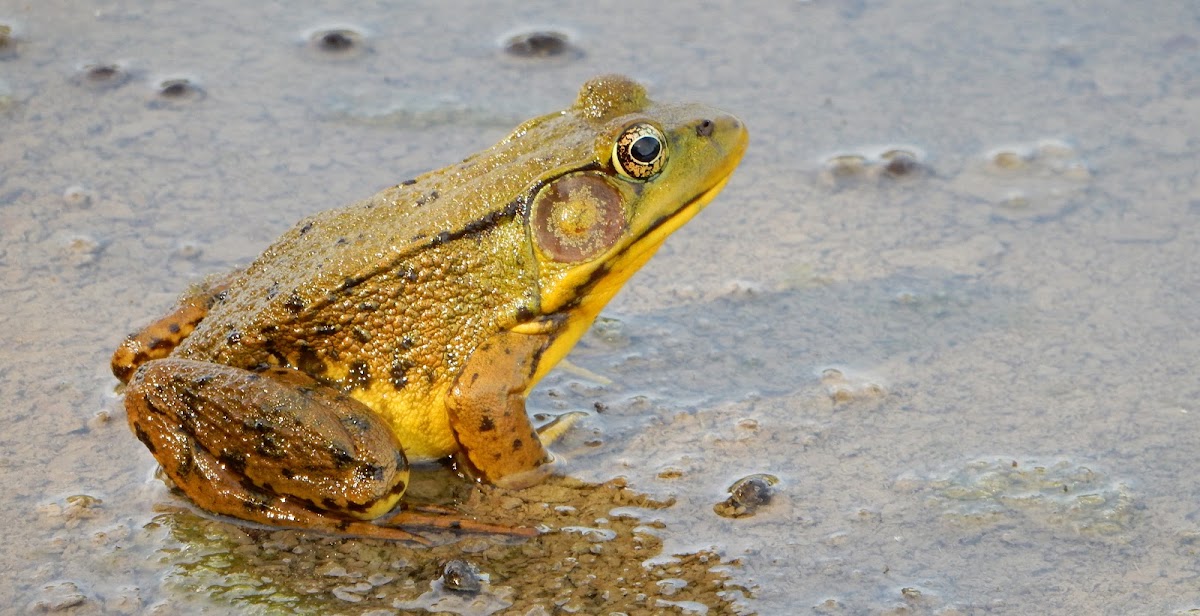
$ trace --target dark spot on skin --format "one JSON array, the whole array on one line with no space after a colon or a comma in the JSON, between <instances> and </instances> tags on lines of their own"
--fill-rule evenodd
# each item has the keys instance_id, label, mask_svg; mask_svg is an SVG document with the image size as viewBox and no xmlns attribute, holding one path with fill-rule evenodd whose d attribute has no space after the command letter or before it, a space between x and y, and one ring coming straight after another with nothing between
<instances>
[{"instance_id":1,"label":"dark spot on skin","mask_svg":"<svg viewBox=\"0 0 1200 616\"><path fill-rule=\"evenodd\" d=\"M495 425L493 420L489 417L484 417L481 421L480 425L478 429L479 432L487 432L491 431L495 429Z\"/></svg>"},{"instance_id":2,"label":"dark spot on skin","mask_svg":"<svg viewBox=\"0 0 1200 616\"><path fill-rule=\"evenodd\" d=\"M249 512L256 513L260 513L269 509L272 501L271 497L255 492L249 494L243 498L243 507Z\"/></svg>"},{"instance_id":3,"label":"dark spot on skin","mask_svg":"<svg viewBox=\"0 0 1200 616\"><path fill-rule=\"evenodd\" d=\"M279 327L276 325L268 325L263 327L259 330L261 334L268 335L273 334L279 331Z\"/></svg>"},{"instance_id":4,"label":"dark spot on skin","mask_svg":"<svg viewBox=\"0 0 1200 616\"><path fill-rule=\"evenodd\" d=\"M305 309L306 303L297 293L293 292L284 303L283 305L285 309L294 314L299 313Z\"/></svg>"},{"instance_id":5,"label":"dark spot on skin","mask_svg":"<svg viewBox=\"0 0 1200 616\"><path fill-rule=\"evenodd\" d=\"M180 325L177 323L171 323L168 327L169 333L176 334L180 333L181 329Z\"/></svg>"},{"instance_id":6,"label":"dark spot on skin","mask_svg":"<svg viewBox=\"0 0 1200 616\"><path fill-rule=\"evenodd\" d=\"M261 418L250 418L243 421L243 426L247 431L262 434L266 434L274 432L276 427L273 423Z\"/></svg>"},{"instance_id":7,"label":"dark spot on skin","mask_svg":"<svg viewBox=\"0 0 1200 616\"><path fill-rule=\"evenodd\" d=\"M122 383L128 383L133 372L135 363L130 365L113 365L112 369L115 377Z\"/></svg>"},{"instance_id":8,"label":"dark spot on skin","mask_svg":"<svg viewBox=\"0 0 1200 616\"><path fill-rule=\"evenodd\" d=\"M340 423L349 431L357 433L362 433L367 431L370 427L370 423L368 419L359 415L353 414L344 416L340 419Z\"/></svg>"},{"instance_id":9,"label":"dark spot on skin","mask_svg":"<svg viewBox=\"0 0 1200 616\"><path fill-rule=\"evenodd\" d=\"M202 375L192 380L192 388L203 388L210 384L214 379L213 375Z\"/></svg>"},{"instance_id":10,"label":"dark spot on skin","mask_svg":"<svg viewBox=\"0 0 1200 616\"><path fill-rule=\"evenodd\" d=\"M153 456L156 452L156 448L151 441L149 436L142 427L140 423L134 423L134 430L136 438L144 444Z\"/></svg>"},{"instance_id":11,"label":"dark spot on skin","mask_svg":"<svg viewBox=\"0 0 1200 616\"><path fill-rule=\"evenodd\" d=\"M434 190L430 192L422 195L417 198L415 202L415 206L422 206L428 203L435 201L439 196L438 191Z\"/></svg>"},{"instance_id":12,"label":"dark spot on skin","mask_svg":"<svg viewBox=\"0 0 1200 616\"><path fill-rule=\"evenodd\" d=\"M388 493L389 496L393 496L398 494L402 494L406 489L406 482L402 480L398 480L395 485L394 484Z\"/></svg>"},{"instance_id":13,"label":"dark spot on skin","mask_svg":"<svg viewBox=\"0 0 1200 616\"><path fill-rule=\"evenodd\" d=\"M512 449L514 452L518 451L523 448L524 445L523 440L518 438L519 439L514 439L512 445Z\"/></svg>"},{"instance_id":14,"label":"dark spot on skin","mask_svg":"<svg viewBox=\"0 0 1200 616\"><path fill-rule=\"evenodd\" d=\"M156 337L152 337L148 342L147 346L152 350L158 350L171 347L173 343L171 341Z\"/></svg>"},{"instance_id":15,"label":"dark spot on skin","mask_svg":"<svg viewBox=\"0 0 1200 616\"><path fill-rule=\"evenodd\" d=\"M367 330L359 326L355 326L350 329L352 334L358 342L365 344L369 342L372 338L372 334Z\"/></svg>"},{"instance_id":16,"label":"dark spot on skin","mask_svg":"<svg viewBox=\"0 0 1200 616\"><path fill-rule=\"evenodd\" d=\"M347 450L336 444L331 444L329 449L334 465L337 470L345 470L356 464L356 460Z\"/></svg>"},{"instance_id":17,"label":"dark spot on skin","mask_svg":"<svg viewBox=\"0 0 1200 616\"><path fill-rule=\"evenodd\" d=\"M330 497L326 497L321 500L321 507L328 510L338 510L342 508L339 503Z\"/></svg>"},{"instance_id":18,"label":"dark spot on skin","mask_svg":"<svg viewBox=\"0 0 1200 616\"><path fill-rule=\"evenodd\" d=\"M316 375L323 374L327 369L327 365L313 349L307 347L300 350L297 356L296 363L296 367L303 372L312 375Z\"/></svg>"},{"instance_id":19,"label":"dark spot on skin","mask_svg":"<svg viewBox=\"0 0 1200 616\"><path fill-rule=\"evenodd\" d=\"M312 229L314 223L310 222L306 222L305 224L301 226L298 230L298 235L303 235Z\"/></svg>"},{"instance_id":20,"label":"dark spot on skin","mask_svg":"<svg viewBox=\"0 0 1200 616\"><path fill-rule=\"evenodd\" d=\"M404 335L400 341L400 345L402 349L409 350L413 348L416 344L415 339L410 335Z\"/></svg>"},{"instance_id":21,"label":"dark spot on skin","mask_svg":"<svg viewBox=\"0 0 1200 616\"><path fill-rule=\"evenodd\" d=\"M379 310L379 304L375 302L367 301L359 304L359 310L366 312L373 312Z\"/></svg>"},{"instance_id":22,"label":"dark spot on skin","mask_svg":"<svg viewBox=\"0 0 1200 616\"><path fill-rule=\"evenodd\" d=\"M319 336L327 336L332 335L340 331L340 326L335 324L320 324L315 327L314 333Z\"/></svg>"},{"instance_id":23,"label":"dark spot on skin","mask_svg":"<svg viewBox=\"0 0 1200 616\"><path fill-rule=\"evenodd\" d=\"M492 454L493 460L497 461L501 459L502 455L501 453L497 452L496 452Z\"/></svg>"},{"instance_id":24,"label":"dark spot on skin","mask_svg":"<svg viewBox=\"0 0 1200 616\"><path fill-rule=\"evenodd\" d=\"M366 389L370 386L372 379L369 365L364 361L355 361L350 364L350 370L346 380L349 382L351 388Z\"/></svg>"},{"instance_id":25,"label":"dark spot on skin","mask_svg":"<svg viewBox=\"0 0 1200 616\"><path fill-rule=\"evenodd\" d=\"M292 469L284 467L280 471L281 475L286 479L291 480L296 477L296 473Z\"/></svg>"},{"instance_id":26,"label":"dark spot on skin","mask_svg":"<svg viewBox=\"0 0 1200 616\"><path fill-rule=\"evenodd\" d=\"M176 476L182 478L186 478L194 471L195 465L195 461L193 452L189 450L183 452L179 459L179 464L176 469Z\"/></svg>"},{"instance_id":27,"label":"dark spot on skin","mask_svg":"<svg viewBox=\"0 0 1200 616\"><path fill-rule=\"evenodd\" d=\"M226 345L233 345L239 343L241 340L242 335L240 331L234 330L229 333L226 337Z\"/></svg>"},{"instance_id":28,"label":"dark spot on skin","mask_svg":"<svg viewBox=\"0 0 1200 616\"><path fill-rule=\"evenodd\" d=\"M337 529L340 531L346 531L349 529L352 522L348 520L341 520L337 525Z\"/></svg>"},{"instance_id":29,"label":"dark spot on skin","mask_svg":"<svg viewBox=\"0 0 1200 616\"><path fill-rule=\"evenodd\" d=\"M222 290L211 297L207 303L207 307L211 308L219 303L224 303L228 298L228 290ZM197 318L196 320L197 322L201 319Z\"/></svg>"},{"instance_id":30,"label":"dark spot on skin","mask_svg":"<svg viewBox=\"0 0 1200 616\"><path fill-rule=\"evenodd\" d=\"M398 279L412 283L418 282L419 275L413 267L407 265L401 267L396 270L396 275Z\"/></svg>"},{"instance_id":31,"label":"dark spot on skin","mask_svg":"<svg viewBox=\"0 0 1200 616\"><path fill-rule=\"evenodd\" d=\"M714 133L715 125L711 120L705 119L699 122L696 127L696 135L699 137L709 137Z\"/></svg>"},{"instance_id":32,"label":"dark spot on skin","mask_svg":"<svg viewBox=\"0 0 1200 616\"><path fill-rule=\"evenodd\" d=\"M403 181L400 185L405 186L409 186L413 185L417 183L417 179L408 179Z\"/></svg>"},{"instance_id":33,"label":"dark spot on skin","mask_svg":"<svg viewBox=\"0 0 1200 616\"><path fill-rule=\"evenodd\" d=\"M339 245L339 246L348 244L349 242L348 238L343 237L339 237L336 241L335 239L335 245Z\"/></svg>"},{"instance_id":34,"label":"dark spot on skin","mask_svg":"<svg viewBox=\"0 0 1200 616\"><path fill-rule=\"evenodd\" d=\"M385 474L385 470L382 466L371 464L365 464L356 469L356 474L362 481L372 481L379 482L383 481Z\"/></svg>"},{"instance_id":35,"label":"dark spot on skin","mask_svg":"<svg viewBox=\"0 0 1200 616\"><path fill-rule=\"evenodd\" d=\"M534 313L529 308L525 306L521 306L517 311L516 315L516 319L520 322L526 322L534 318Z\"/></svg>"},{"instance_id":36,"label":"dark spot on skin","mask_svg":"<svg viewBox=\"0 0 1200 616\"><path fill-rule=\"evenodd\" d=\"M367 279L364 277L351 277L347 276L343 281L340 287L342 291L350 289L360 284Z\"/></svg>"},{"instance_id":37,"label":"dark spot on skin","mask_svg":"<svg viewBox=\"0 0 1200 616\"><path fill-rule=\"evenodd\" d=\"M274 434L262 434L256 442L255 447L255 452L269 459L281 459L287 456L287 449L278 440Z\"/></svg>"},{"instance_id":38,"label":"dark spot on skin","mask_svg":"<svg viewBox=\"0 0 1200 616\"><path fill-rule=\"evenodd\" d=\"M236 452L225 450L218 457L218 461L239 476L244 476L247 459L247 455L243 452Z\"/></svg>"},{"instance_id":39,"label":"dark spot on skin","mask_svg":"<svg viewBox=\"0 0 1200 616\"><path fill-rule=\"evenodd\" d=\"M397 359L392 362L389 374L390 380L394 388L398 390L404 388L408 382L407 372L412 366L411 362L403 359Z\"/></svg>"}]
</instances>

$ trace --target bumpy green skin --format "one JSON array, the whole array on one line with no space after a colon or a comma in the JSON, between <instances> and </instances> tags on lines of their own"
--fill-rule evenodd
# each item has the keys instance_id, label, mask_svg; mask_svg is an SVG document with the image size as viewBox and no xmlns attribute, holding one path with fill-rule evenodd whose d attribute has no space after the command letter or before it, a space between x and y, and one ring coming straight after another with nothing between
<instances>
[{"instance_id":1,"label":"bumpy green skin","mask_svg":"<svg viewBox=\"0 0 1200 616\"><path fill-rule=\"evenodd\" d=\"M438 407L474 348L495 334L521 323L572 309L594 287L597 269L605 268L622 279L607 281L606 287L618 287L628 276L616 262L653 224L689 205L695 198L728 176L745 146L744 129L731 128L717 138L697 139L695 122L729 117L700 105L660 105L647 100L643 87L620 76L607 76L588 81L572 109L527 121L494 147L458 163L395 186L351 206L310 216L282 237L237 278L192 335L177 349L175 356L247 368L280 364L294 367L350 392L391 422L410 457L425 458L450 454L457 448ZM628 182L629 232L604 255L586 263L553 263L540 256L526 225L527 209L537 190L564 174L583 168L609 168L613 141L626 124L646 118L662 127L669 140L670 157L657 182ZM589 304L588 323L600 307ZM540 374L553 364L543 359Z\"/></svg>"},{"instance_id":2,"label":"bumpy green skin","mask_svg":"<svg viewBox=\"0 0 1200 616\"><path fill-rule=\"evenodd\" d=\"M692 217L723 187L745 150L748 135L738 119L705 106L654 104L639 84L617 75L587 81L572 108L528 121L495 146L458 163L391 187L362 202L310 216L284 235L245 270L185 297L177 311L123 342L112 359L113 373L128 384L126 403L130 424L178 486L203 508L263 523L341 529L336 519L371 519L390 509L404 493L408 458L432 458L453 454L489 482L533 472L550 458L523 409L526 393L573 346L605 304L675 229ZM655 137L665 157L648 164L631 160L630 144L646 134Z\"/></svg>"}]
</instances>

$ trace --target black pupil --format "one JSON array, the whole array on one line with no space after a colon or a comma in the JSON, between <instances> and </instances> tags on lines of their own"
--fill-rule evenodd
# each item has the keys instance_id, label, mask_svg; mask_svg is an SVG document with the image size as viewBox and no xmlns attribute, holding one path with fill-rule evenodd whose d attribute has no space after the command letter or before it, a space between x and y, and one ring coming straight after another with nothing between
<instances>
[{"instance_id":1,"label":"black pupil","mask_svg":"<svg viewBox=\"0 0 1200 616\"><path fill-rule=\"evenodd\" d=\"M653 162L657 157L660 151L661 146L657 138L650 136L642 136L632 143L630 147L630 153L633 159L643 164L648 164Z\"/></svg>"}]
</instances>

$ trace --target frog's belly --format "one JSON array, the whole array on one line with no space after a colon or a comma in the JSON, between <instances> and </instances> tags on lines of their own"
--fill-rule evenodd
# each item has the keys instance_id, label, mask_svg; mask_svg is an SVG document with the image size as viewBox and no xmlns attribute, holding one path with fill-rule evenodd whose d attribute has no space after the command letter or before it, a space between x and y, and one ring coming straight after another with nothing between
<instances>
[{"instance_id":1,"label":"frog's belly","mask_svg":"<svg viewBox=\"0 0 1200 616\"><path fill-rule=\"evenodd\" d=\"M401 444L406 456L410 461L435 459L450 455L458 451L458 444L451 430L445 408L444 394L432 392L399 392L385 385L376 384L365 390L356 390L350 395L362 402L386 420Z\"/></svg>"}]
</instances>

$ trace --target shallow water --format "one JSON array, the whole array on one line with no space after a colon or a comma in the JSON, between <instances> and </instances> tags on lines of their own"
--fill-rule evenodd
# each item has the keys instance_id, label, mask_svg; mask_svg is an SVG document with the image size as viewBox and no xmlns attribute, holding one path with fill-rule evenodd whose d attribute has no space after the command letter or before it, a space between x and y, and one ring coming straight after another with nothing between
<instances>
[{"instance_id":1,"label":"shallow water","mask_svg":"<svg viewBox=\"0 0 1200 616\"><path fill-rule=\"evenodd\" d=\"M1200 196L1200 6L1184 3L791 2L750 9L727 2L670 7L532 2L500 15L484 3L364 4L342 11L250 3L0 2L0 23L13 28L0 52L0 383L6 428L0 438L5 534L0 605L80 613L304 610L349 613L421 608L457 612L803 613L1180 613L1200 608L1196 468ZM751 127L752 147L724 193L629 284L576 351L529 399L534 412L592 411L560 446L567 478L521 493L470 490L446 471L423 471L414 497L561 530L524 544L474 537L429 550L253 529L198 517L153 478L153 460L127 430L107 358L124 334L162 313L188 285L246 262L305 213L341 205L492 144L522 119L568 106L581 82L603 71L630 73L659 100L698 100L735 112ZM774 475L773 499L751 516L727 519L713 511L735 479L758 473ZM471 601L438 585L440 562L457 556L489 577ZM535 30L565 33L566 48L541 40L531 58L504 53L506 38ZM312 35L345 29L322 48Z\"/></svg>"}]
</instances>

